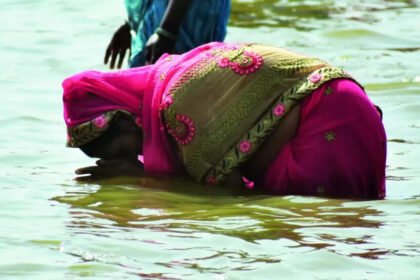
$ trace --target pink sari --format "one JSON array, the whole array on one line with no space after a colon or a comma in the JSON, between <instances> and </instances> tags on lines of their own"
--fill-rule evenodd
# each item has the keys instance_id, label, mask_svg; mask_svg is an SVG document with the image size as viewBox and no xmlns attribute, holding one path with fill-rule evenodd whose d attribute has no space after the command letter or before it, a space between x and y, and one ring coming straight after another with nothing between
<instances>
[{"instance_id":1,"label":"pink sari","mask_svg":"<svg viewBox=\"0 0 420 280\"><path fill-rule=\"evenodd\" d=\"M279 153L262 180L263 187L270 193L284 195L292 194L301 195L317 195L339 197L353 197L375 199L385 198L385 177L386 137L380 116L376 109L363 90L354 81L343 79L338 79L326 83L316 90L301 103L300 123L296 135Z\"/></svg>"}]
</instances>

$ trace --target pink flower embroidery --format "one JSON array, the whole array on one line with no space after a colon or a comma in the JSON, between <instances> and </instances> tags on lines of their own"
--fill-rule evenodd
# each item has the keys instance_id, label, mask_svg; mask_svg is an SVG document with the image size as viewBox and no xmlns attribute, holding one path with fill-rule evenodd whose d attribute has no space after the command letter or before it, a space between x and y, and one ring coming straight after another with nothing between
<instances>
[{"instance_id":1,"label":"pink flower embroidery","mask_svg":"<svg viewBox=\"0 0 420 280\"><path fill-rule=\"evenodd\" d=\"M97 117L93 120L93 123L96 127L101 128L105 127L107 122L105 115L101 115Z\"/></svg>"},{"instance_id":2,"label":"pink flower embroidery","mask_svg":"<svg viewBox=\"0 0 420 280\"><path fill-rule=\"evenodd\" d=\"M231 69L236 73L241 75L245 74L249 74L254 72L259 69L262 65L263 64L263 60L262 56L256 53L252 52L245 51L241 57L240 61L238 62L231 63Z\"/></svg>"},{"instance_id":3,"label":"pink flower embroidery","mask_svg":"<svg viewBox=\"0 0 420 280\"><path fill-rule=\"evenodd\" d=\"M224 68L230 67L234 72L241 75L248 74L252 73L256 71L262 66L263 62L263 57L257 53L245 51L240 57L239 61L234 62L230 60L226 57L223 57L217 61L219 67Z\"/></svg>"},{"instance_id":4,"label":"pink flower embroidery","mask_svg":"<svg viewBox=\"0 0 420 280\"><path fill-rule=\"evenodd\" d=\"M135 122L138 127L142 127L142 119L140 117L136 117L135 120Z\"/></svg>"},{"instance_id":5,"label":"pink flower embroidery","mask_svg":"<svg viewBox=\"0 0 420 280\"><path fill-rule=\"evenodd\" d=\"M195 135L196 129L195 125L191 118L185 115L177 114L176 117L177 123L175 127L175 129L170 128L168 131L175 139L180 145L186 145L192 142L193 139Z\"/></svg>"},{"instance_id":6,"label":"pink flower embroidery","mask_svg":"<svg viewBox=\"0 0 420 280\"><path fill-rule=\"evenodd\" d=\"M171 94L167 94L164 98L163 103L163 108L167 108L171 105L173 104L173 98Z\"/></svg>"},{"instance_id":7,"label":"pink flower embroidery","mask_svg":"<svg viewBox=\"0 0 420 280\"><path fill-rule=\"evenodd\" d=\"M217 182L216 178L214 177L216 176L210 175L206 177L206 183L210 185L215 185Z\"/></svg>"},{"instance_id":8,"label":"pink flower embroidery","mask_svg":"<svg viewBox=\"0 0 420 280\"><path fill-rule=\"evenodd\" d=\"M284 104L280 103L276 105L273 110L273 114L277 117L281 116L285 111L285 107Z\"/></svg>"},{"instance_id":9,"label":"pink flower embroidery","mask_svg":"<svg viewBox=\"0 0 420 280\"><path fill-rule=\"evenodd\" d=\"M230 66L230 62L229 58L225 57L221 58L218 62L219 67L224 68L225 68Z\"/></svg>"},{"instance_id":10,"label":"pink flower embroidery","mask_svg":"<svg viewBox=\"0 0 420 280\"><path fill-rule=\"evenodd\" d=\"M318 83L320 80L321 82L322 76L320 73L316 73L314 74L313 74L309 76L309 80L313 83Z\"/></svg>"},{"instance_id":11,"label":"pink flower embroidery","mask_svg":"<svg viewBox=\"0 0 420 280\"><path fill-rule=\"evenodd\" d=\"M244 140L240 142L239 146L239 150L243 153L248 153L252 148L252 143L248 140Z\"/></svg>"},{"instance_id":12,"label":"pink flower embroidery","mask_svg":"<svg viewBox=\"0 0 420 280\"><path fill-rule=\"evenodd\" d=\"M245 185L248 189L253 189L255 185L255 183L253 181L249 180L245 177L242 177L242 179Z\"/></svg>"}]
</instances>

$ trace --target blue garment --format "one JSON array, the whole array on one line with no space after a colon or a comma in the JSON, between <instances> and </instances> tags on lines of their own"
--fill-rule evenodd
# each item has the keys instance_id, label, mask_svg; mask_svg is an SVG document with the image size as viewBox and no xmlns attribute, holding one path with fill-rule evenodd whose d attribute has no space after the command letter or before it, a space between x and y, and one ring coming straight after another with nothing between
<instances>
[{"instance_id":1,"label":"blue garment","mask_svg":"<svg viewBox=\"0 0 420 280\"><path fill-rule=\"evenodd\" d=\"M203 44L215 41L223 41L226 35L226 28L230 13L230 0L192 0L191 5L179 29L178 35L178 39L176 43L174 53L183 53ZM160 24L166 10L169 0L125 0L129 23L133 31L137 34L132 37L131 50L130 67L144 66L145 62L145 45L150 36L152 35Z\"/></svg>"}]
</instances>

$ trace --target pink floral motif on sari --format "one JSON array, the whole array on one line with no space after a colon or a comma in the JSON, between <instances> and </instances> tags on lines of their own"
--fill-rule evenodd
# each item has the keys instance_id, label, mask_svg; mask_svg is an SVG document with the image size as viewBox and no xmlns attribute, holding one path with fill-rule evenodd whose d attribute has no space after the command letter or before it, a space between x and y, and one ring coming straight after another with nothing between
<instances>
[{"instance_id":1,"label":"pink floral motif on sari","mask_svg":"<svg viewBox=\"0 0 420 280\"><path fill-rule=\"evenodd\" d=\"M233 62L231 65L231 69L236 73L241 75L245 74L249 74L254 72L259 69L262 65L263 64L263 60L262 56L256 53L252 52L245 51L239 62Z\"/></svg>"},{"instance_id":2,"label":"pink floral motif on sari","mask_svg":"<svg viewBox=\"0 0 420 280\"><path fill-rule=\"evenodd\" d=\"M224 58L221 58L218 62L219 67L224 68L229 67L231 62L230 62L229 58L226 57L222 57Z\"/></svg>"},{"instance_id":3,"label":"pink floral motif on sari","mask_svg":"<svg viewBox=\"0 0 420 280\"><path fill-rule=\"evenodd\" d=\"M92 121L95 126L99 128L102 128L106 126L107 121L105 115L101 114L103 115L101 115L97 117Z\"/></svg>"},{"instance_id":4,"label":"pink floral motif on sari","mask_svg":"<svg viewBox=\"0 0 420 280\"><path fill-rule=\"evenodd\" d=\"M284 114L285 110L285 108L284 104L280 103L278 104L274 107L273 112L274 116L279 117Z\"/></svg>"},{"instance_id":5,"label":"pink floral motif on sari","mask_svg":"<svg viewBox=\"0 0 420 280\"><path fill-rule=\"evenodd\" d=\"M248 140L244 140L240 142L239 146L239 150L243 153L247 153L251 151L252 147L252 143Z\"/></svg>"},{"instance_id":6,"label":"pink floral motif on sari","mask_svg":"<svg viewBox=\"0 0 420 280\"><path fill-rule=\"evenodd\" d=\"M206 183L210 185L215 185L217 182L216 178L214 177L216 176L210 175L206 177Z\"/></svg>"},{"instance_id":7,"label":"pink floral motif on sari","mask_svg":"<svg viewBox=\"0 0 420 280\"><path fill-rule=\"evenodd\" d=\"M138 127L142 127L142 119L140 117L136 117L135 120L135 122Z\"/></svg>"},{"instance_id":8,"label":"pink floral motif on sari","mask_svg":"<svg viewBox=\"0 0 420 280\"><path fill-rule=\"evenodd\" d=\"M166 94L168 95L164 96L163 100L162 105L163 108L167 108L171 106L172 105L174 101L172 95L170 94Z\"/></svg>"},{"instance_id":9,"label":"pink floral motif on sari","mask_svg":"<svg viewBox=\"0 0 420 280\"><path fill-rule=\"evenodd\" d=\"M321 81L323 77L322 76L320 73L315 73L311 75L310 74L309 79L310 81L315 84Z\"/></svg>"},{"instance_id":10,"label":"pink floral motif on sari","mask_svg":"<svg viewBox=\"0 0 420 280\"><path fill-rule=\"evenodd\" d=\"M239 61L231 61L228 57L224 57L220 58L217 62L219 66L219 67L224 68L230 67L234 72L240 75L249 74L253 73L259 69L263 64L263 57L257 53L248 51L244 51L242 55L240 56Z\"/></svg>"},{"instance_id":11,"label":"pink floral motif on sari","mask_svg":"<svg viewBox=\"0 0 420 280\"><path fill-rule=\"evenodd\" d=\"M179 114L177 114L176 117L177 123L175 127L176 128L169 128L168 131L175 139L180 145L186 145L190 143L191 143L194 138L196 130L195 124L194 123L191 118L185 115Z\"/></svg>"}]
</instances>

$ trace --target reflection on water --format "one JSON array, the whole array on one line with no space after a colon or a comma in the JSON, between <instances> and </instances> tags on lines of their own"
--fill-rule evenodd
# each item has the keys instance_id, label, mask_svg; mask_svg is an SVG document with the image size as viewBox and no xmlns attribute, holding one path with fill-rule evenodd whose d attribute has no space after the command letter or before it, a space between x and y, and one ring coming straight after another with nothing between
<instances>
[{"instance_id":1,"label":"reflection on water","mask_svg":"<svg viewBox=\"0 0 420 280\"><path fill-rule=\"evenodd\" d=\"M75 257L84 263L99 263L122 267L134 274L149 279L184 279L199 274L223 274L227 271L235 272L256 271L260 268L276 264L282 265L284 261L293 262L298 255L318 252L327 263L342 258L356 258L370 260L388 259L394 256L407 256L416 254L416 248L396 250L392 246L381 243L378 239L378 233L386 230L386 214L377 207L371 206L382 202L351 201L289 196L284 198L265 196L234 197L215 191L193 195L125 184L124 186L107 183L102 185L74 188L63 195L54 197L53 200L70 206L69 210L70 216L65 225L73 236L83 239L84 250L80 250L81 244L71 241L63 246L62 252ZM168 182L144 179L142 185L162 185ZM158 266L153 271L169 271L166 273L147 272L144 268L145 261L149 267ZM90 242L99 243L107 249L94 245L85 245ZM173 270L179 271L176 278L170 274ZM129 252L134 245L139 252ZM163 255L151 257L152 252ZM174 185L180 185L186 182L178 181Z\"/></svg>"},{"instance_id":2,"label":"reflection on water","mask_svg":"<svg viewBox=\"0 0 420 280\"><path fill-rule=\"evenodd\" d=\"M175 234L189 238L196 233L204 233L219 234L239 238L249 242L256 242L269 239L273 240L286 239L293 243L293 247L310 247L317 249L332 246L336 243L353 244L365 244L369 242L371 236L362 233L357 236L345 237L324 233L316 234L317 238L313 240L305 234L306 230L325 228L338 232L344 228L357 228L362 229L379 228L382 223L373 219L384 214L368 206L358 206L346 205L345 201L328 199L288 197L283 198L264 196L236 197L221 195L216 193L196 196L147 188L140 188L136 186L104 185L93 191L67 193L53 199L59 202L69 204L72 218L66 225L77 233L82 229L94 229L94 233L98 228L111 229L146 229L152 231L163 232L168 235ZM357 253L362 257L367 256L371 257L373 253L369 251L362 253ZM354 254L346 251L341 254ZM148 241L159 243L156 239Z\"/></svg>"},{"instance_id":3,"label":"reflection on water","mask_svg":"<svg viewBox=\"0 0 420 280\"><path fill-rule=\"evenodd\" d=\"M319 24L323 21L328 24L327 20L333 18L341 18L352 21L358 21L372 24L380 20L374 14L380 15L383 11L407 8L414 8L418 6L420 2L413 0L387 1L379 0L369 1L355 0L332 1L330 0L312 1L302 0L284 1L274 0L259 0L249 1L233 0L232 4L231 25L233 26L251 28L261 27L278 28L293 28L297 30L304 30L309 31L317 28L317 24Z\"/></svg>"}]
</instances>

